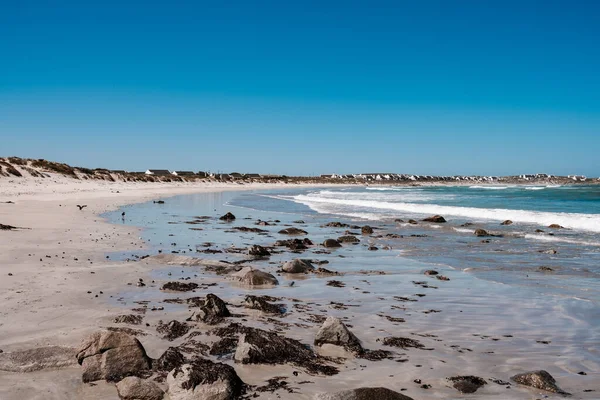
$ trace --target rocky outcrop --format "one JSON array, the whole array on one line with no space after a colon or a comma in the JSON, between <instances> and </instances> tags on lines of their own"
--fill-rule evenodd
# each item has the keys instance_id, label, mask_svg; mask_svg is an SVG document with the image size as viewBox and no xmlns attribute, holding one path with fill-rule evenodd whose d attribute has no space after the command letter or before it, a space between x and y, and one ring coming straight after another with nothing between
<instances>
[{"instance_id":1,"label":"rocky outcrop","mask_svg":"<svg viewBox=\"0 0 600 400\"><path fill-rule=\"evenodd\" d=\"M341 392L319 394L315 396L315 400L413 400L412 398L386 388L378 387L374 387L372 388L362 388L340 391Z\"/></svg>"},{"instance_id":2,"label":"rocky outcrop","mask_svg":"<svg viewBox=\"0 0 600 400\"><path fill-rule=\"evenodd\" d=\"M266 313L275 314L281 314L285 313L284 307L280 304L274 304L266 301L272 299L267 296L261 296L247 295L244 301L244 305L246 308L258 310L262 311Z\"/></svg>"},{"instance_id":3,"label":"rocky outcrop","mask_svg":"<svg viewBox=\"0 0 600 400\"><path fill-rule=\"evenodd\" d=\"M301 259L293 259L295 260L288 261L284 263L281 269L283 272L295 274L296 273L308 273L314 271L314 267L310 261Z\"/></svg>"},{"instance_id":4,"label":"rocky outcrop","mask_svg":"<svg viewBox=\"0 0 600 400\"><path fill-rule=\"evenodd\" d=\"M179 367L187 362L185 356L175 347L169 347L159 358L153 361L152 366L153 370L156 371L168 372L174 369Z\"/></svg>"},{"instance_id":5,"label":"rocky outcrop","mask_svg":"<svg viewBox=\"0 0 600 400\"><path fill-rule=\"evenodd\" d=\"M141 379L137 377L127 377L118 382L116 386L119 398L122 400L162 400L164 396L164 391L159 386L152 382Z\"/></svg>"},{"instance_id":6,"label":"rocky outcrop","mask_svg":"<svg viewBox=\"0 0 600 400\"><path fill-rule=\"evenodd\" d=\"M248 253L250 256L259 257L267 257L271 255L271 253L265 247L258 245L253 245L248 248Z\"/></svg>"},{"instance_id":7,"label":"rocky outcrop","mask_svg":"<svg viewBox=\"0 0 600 400\"><path fill-rule=\"evenodd\" d=\"M449 381L453 382L453 387L462 393L467 394L474 393L482 386L486 384L486 381L482 378L475 376L457 376L448 378Z\"/></svg>"},{"instance_id":8,"label":"rocky outcrop","mask_svg":"<svg viewBox=\"0 0 600 400\"><path fill-rule=\"evenodd\" d=\"M520 384L538 389L563 395L568 395L570 394L564 391L557 385L556 381L547 371L543 370L539 370L537 371L532 371L519 374L512 376L511 380Z\"/></svg>"},{"instance_id":9,"label":"rocky outcrop","mask_svg":"<svg viewBox=\"0 0 600 400\"><path fill-rule=\"evenodd\" d=\"M314 345L321 346L324 344L330 344L340 346L350 351L357 353L362 352L363 349L359 340L352 332L350 332L343 322L339 319L331 316L329 316L325 321L317 333L314 341Z\"/></svg>"},{"instance_id":10,"label":"rocky outcrop","mask_svg":"<svg viewBox=\"0 0 600 400\"><path fill-rule=\"evenodd\" d=\"M0 352L0 371L17 372L30 372L48 369L53 369L76 366L75 356L76 354L76 349L67 347L55 346L42 347L19 351L9 352L4 353Z\"/></svg>"},{"instance_id":11,"label":"rocky outcrop","mask_svg":"<svg viewBox=\"0 0 600 400\"><path fill-rule=\"evenodd\" d=\"M301 229L293 227L288 227L290 228L286 228L279 231L280 234L293 235L304 235L309 233Z\"/></svg>"},{"instance_id":12,"label":"rocky outcrop","mask_svg":"<svg viewBox=\"0 0 600 400\"><path fill-rule=\"evenodd\" d=\"M306 238L302 240L298 239L279 240L275 242L275 246L284 246L288 248L293 251L306 250L309 246L313 245L312 241L310 239Z\"/></svg>"},{"instance_id":13,"label":"rocky outcrop","mask_svg":"<svg viewBox=\"0 0 600 400\"><path fill-rule=\"evenodd\" d=\"M226 364L218 363L203 359L197 359L191 363L182 365L182 366L171 371L167 377L168 391L171 400L229 400L238 398L243 392L245 385L236 373L234 368Z\"/></svg>"},{"instance_id":14,"label":"rocky outcrop","mask_svg":"<svg viewBox=\"0 0 600 400\"><path fill-rule=\"evenodd\" d=\"M563 229L563 226L562 226L558 224L552 224L548 226L548 228L555 229Z\"/></svg>"},{"instance_id":15,"label":"rocky outcrop","mask_svg":"<svg viewBox=\"0 0 600 400\"><path fill-rule=\"evenodd\" d=\"M327 248L337 248L341 247L341 244L335 239L327 239L323 242L323 246Z\"/></svg>"},{"instance_id":16,"label":"rocky outcrop","mask_svg":"<svg viewBox=\"0 0 600 400\"><path fill-rule=\"evenodd\" d=\"M233 278L237 280L241 283L245 285L252 286L273 285L277 285L278 283L277 279L271 274L255 269L251 267L244 267L239 271L230 275Z\"/></svg>"},{"instance_id":17,"label":"rocky outcrop","mask_svg":"<svg viewBox=\"0 0 600 400\"><path fill-rule=\"evenodd\" d=\"M189 283L181 282L166 282L161 288L161 290L180 291L191 291L196 289L200 286L196 283L190 282Z\"/></svg>"},{"instance_id":18,"label":"rocky outcrop","mask_svg":"<svg viewBox=\"0 0 600 400\"><path fill-rule=\"evenodd\" d=\"M483 229L478 229L474 231L474 235L478 237L488 237L493 236L485 230Z\"/></svg>"},{"instance_id":19,"label":"rocky outcrop","mask_svg":"<svg viewBox=\"0 0 600 400\"><path fill-rule=\"evenodd\" d=\"M214 325L222 322L226 318L231 316L225 302L217 296L213 294L208 294L205 299L203 304L200 308L190 319L193 320L201 321L209 325Z\"/></svg>"},{"instance_id":20,"label":"rocky outcrop","mask_svg":"<svg viewBox=\"0 0 600 400\"><path fill-rule=\"evenodd\" d=\"M444 217L439 215L435 215L424 219L422 221L426 222L439 223L445 223L447 222Z\"/></svg>"},{"instance_id":21,"label":"rocky outcrop","mask_svg":"<svg viewBox=\"0 0 600 400\"><path fill-rule=\"evenodd\" d=\"M332 375L338 372L337 368L325 364L323 360L304 344L296 340L281 336L273 332L269 332L261 329L245 327L237 327L236 329L241 334L239 340L234 357L235 362L245 364L281 364L290 363L308 370L308 372L328 375Z\"/></svg>"},{"instance_id":22,"label":"rocky outcrop","mask_svg":"<svg viewBox=\"0 0 600 400\"><path fill-rule=\"evenodd\" d=\"M162 338L167 340L172 341L188 333L191 328L189 325L184 322L180 322L176 320L173 320L166 324L161 320L158 324L156 329L159 334L161 334Z\"/></svg>"},{"instance_id":23,"label":"rocky outcrop","mask_svg":"<svg viewBox=\"0 0 600 400\"><path fill-rule=\"evenodd\" d=\"M336 240L341 243L350 243L354 244L355 243L359 243L360 241L356 236L350 235L344 235L346 236L341 236Z\"/></svg>"},{"instance_id":24,"label":"rocky outcrop","mask_svg":"<svg viewBox=\"0 0 600 400\"><path fill-rule=\"evenodd\" d=\"M367 225L366 225L361 228L361 233L364 235L368 235L373 234L373 228Z\"/></svg>"},{"instance_id":25,"label":"rocky outcrop","mask_svg":"<svg viewBox=\"0 0 600 400\"><path fill-rule=\"evenodd\" d=\"M349 227L349 225L348 224L336 221L332 222L330 222L322 226L324 227L343 228Z\"/></svg>"},{"instance_id":26,"label":"rocky outcrop","mask_svg":"<svg viewBox=\"0 0 600 400\"><path fill-rule=\"evenodd\" d=\"M94 333L85 339L80 346L76 355L77 360L84 370L82 378L85 383L103 379L116 382L120 381L122 378L138 374L143 371L151 368L151 361L140 342L134 337L121 332L103 331L99 331Z\"/></svg>"},{"instance_id":27,"label":"rocky outcrop","mask_svg":"<svg viewBox=\"0 0 600 400\"><path fill-rule=\"evenodd\" d=\"M506 220L502 222L501 225L505 225L504 226L508 225L512 225L513 223L514 222L510 220Z\"/></svg>"},{"instance_id":28,"label":"rocky outcrop","mask_svg":"<svg viewBox=\"0 0 600 400\"><path fill-rule=\"evenodd\" d=\"M220 220L229 222L232 221L233 221L237 218L231 212L227 212L227 213L219 218Z\"/></svg>"}]
</instances>

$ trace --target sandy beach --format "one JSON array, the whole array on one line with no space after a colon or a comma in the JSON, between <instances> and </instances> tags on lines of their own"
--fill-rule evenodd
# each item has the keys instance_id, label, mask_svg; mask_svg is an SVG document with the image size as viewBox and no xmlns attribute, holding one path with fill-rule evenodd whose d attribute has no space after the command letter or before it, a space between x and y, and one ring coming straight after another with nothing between
<instances>
[{"instance_id":1,"label":"sandy beach","mask_svg":"<svg viewBox=\"0 0 600 400\"><path fill-rule=\"evenodd\" d=\"M342 272L340 276L324 275L316 279L277 272L282 262L297 256L286 251L274 251L270 260L242 257L238 260L273 274L280 281L277 287L253 289L235 283L228 277L209 272L207 266L228 267L214 255L151 253L147 259L129 262L107 258L107 254L145 253L149 245L139 229L125 224L110 223L99 215L126 205L160 199L169 203L171 196L279 188L283 185L220 183L139 183L79 181L57 175L50 179L1 179L0 223L20 228L1 232L0 267L2 304L0 326L0 400L26 399L119 399L115 385L101 380L83 384L82 370L73 353L88 334L110 327L121 329L126 325L113 322L118 315L132 315L132 309L139 309L144 324L130 326L151 359L158 359L169 347L190 347L191 338L197 351L204 352L219 339L211 326L202 322L190 322L192 332L167 340L156 331L165 321L185 321L195 308L187 308L186 299L213 293L223 299L236 317L217 325L223 327L233 322L264 329L310 344L327 316L339 317L358 336L366 353L361 354L327 343L314 350L340 372L333 376L312 373L289 363L274 365L234 363L231 356L211 358L232 365L253 396L266 399L311 399L321 393L368 386L388 387L416 399L509 398L563 398L560 394L536 390L509 382L510 375L545 368L556 378L561 388L574 393L573 399L595 399L598 395L598 364L584 359L580 346L593 351L598 342L581 343L576 330L561 335L561 327L570 322L570 316L556 311L563 304L543 301L501 285L483 286L460 270L440 269L447 282L423 275L423 264L409 264L400 272L394 269L398 257L385 255L385 244L392 248L398 244L364 236L360 239L382 248L374 268L365 268L363 262L377 253L349 247L323 252L313 247L314 258L326 257L325 268ZM244 305L244 295L268 295L287 309L285 316L273 317ZM455 376L482 376L487 384L475 394L460 394L447 378ZM46 364L34 355L12 360L9 355L59 345L70 357L47 358ZM344 235L345 227L323 229L281 220L280 226L301 226L318 242L333 235ZM232 225L201 220L198 225L208 237L219 241ZM272 233L240 233L235 246L272 243ZM158 289L166 282L200 282L199 290L191 292L171 292ZM381 346L384 337L412 337L417 348ZM540 312L554 316L544 325L527 322ZM275 377L285 377L286 385L275 387L266 383ZM255 221L263 215L232 209ZM241 222L234 225L254 225L254 221ZM164 380L157 381L164 390L168 387ZM141 279L145 287L135 287ZM387 225L375 229L390 230ZM227 209L215 208L219 214Z\"/></svg>"}]
</instances>

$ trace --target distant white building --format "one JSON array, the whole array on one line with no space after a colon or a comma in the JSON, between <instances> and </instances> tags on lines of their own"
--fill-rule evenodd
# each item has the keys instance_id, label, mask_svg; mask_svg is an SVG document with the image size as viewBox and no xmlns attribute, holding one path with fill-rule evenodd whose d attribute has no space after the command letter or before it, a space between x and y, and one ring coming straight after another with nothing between
<instances>
[{"instance_id":1,"label":"distant white building","mask_svg":"<svg viewBox=\"0 0 600 400\"><path fill-rule=\"evenodd\" d=\"M149 169L144 173L147 175L171 175L171 172L167 170L153 169Z\"/></svg>"},{"instance_id":2,"label":"distant white building","mask_svg":"<svg viewBox=\"0 0 600 400\"><path fill-rule=\"evenodd\" d=\"M170 173L175 176L189 176L194 175L196 174L192 171L174 171Z\"/></svg>"}]
</instances>

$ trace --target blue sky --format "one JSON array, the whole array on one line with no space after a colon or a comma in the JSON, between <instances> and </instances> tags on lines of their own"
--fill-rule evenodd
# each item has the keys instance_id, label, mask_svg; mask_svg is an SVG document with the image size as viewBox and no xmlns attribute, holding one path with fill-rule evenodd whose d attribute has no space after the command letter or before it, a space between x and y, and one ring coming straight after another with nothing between
<instances>
[{"instance_id":1,"label":"blue sky","mask_svg":"<svg viewBox=\"0 0 600 400\"><path fill-rule=\"evenodd\" d=\"M139 170L155 168L311 174L336 172L387 171L429 174L511 174L525 172L600 175L597 152L600 148L600 2L590 1L289 1L170 2L105 0L101 1L32 1L0 2L0 154L49 159L82 166Z\"/></svg>"}]
</instances>

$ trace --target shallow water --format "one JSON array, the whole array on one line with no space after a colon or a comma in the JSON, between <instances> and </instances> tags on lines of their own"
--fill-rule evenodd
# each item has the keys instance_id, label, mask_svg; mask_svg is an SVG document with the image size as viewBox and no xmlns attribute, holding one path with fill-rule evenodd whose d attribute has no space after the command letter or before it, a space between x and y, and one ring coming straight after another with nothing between
<instances>
[{"instance_id":1,"label":"shallow water","mask_svg":"<svg viewBox=\"0 0 600 400\"><path fill-rule=\"evenodd\" d=\"M114 222L141 226L149 248L136 253L113 254L112 258L161 252L234 262L247 258L244 254L230 253L205 254L196 252L207 248L218 250L255 244L270 246L277 240L289 238L276 232L291 224L304 229L315 244L343 235L348 228L322 227L325 223L336 220L355 225L368 224L377 228L374 235L362 236L359 229L349 229L359 234L360 243L322 253L323 247L316 246L300 254L275 253L267 260L252 261L251 265L275 274L281 262L297 257L329 261L324 267L345 274L334 277L277 275L281 284L273 288L248 289L204 271L203 267L159 266L149 274L158 281L186 278L199 282L217 282L209 290L233 304L240 304L247 293L281 297L289 312L281 321L304 329L291 328L287 335L311 344L319 324L311 321L308 314L340 316L346 320L368 349L382 348L379 339L386 336L418 337L431 351L415 350L403 351L410 362L349 360L342 374L325 379L310 377L314 385L303 385L299 399L324 390L342 389L368 381L396 389L409 388L406 394L422 399L451 397L444 377L464 373L507 380L510 375L530 369L548 369L565 389L576 393L576 398L598 398L598 392L584 392L580 389L600 390L600 288L598 283L599 247L562 241L546 242L527 237L522 233L534 230L541 225L518 223L504 227L494 220L470 219L476 226L460 227L466 220L449 217L445 225L395 223L394 218L421 219L422 215L369 211L369 221L351 215L367 216L362 209L327 213L297 202L297 197L320 193L321 189L185 195L167 199L165 204L147 203L129 206L106 216ZM185 306L161 303L168 296L153 288L121 292L120 303L130 305L136 300L149 300L171 312L181 311ZM260 374L248 367L235 366L246 381L264 381L264 376L280 374L282 368L259 367ZM556 230L551 238L597 241L592 231ZM490 384L481 392L483 397L506 398L505 388ZM504 234L484 243L472 233L477 227ZM436 391L423 391L410 382L417 376L433 384ZM426 269L436 269L451 280L442 281L422 275ZM238 226L256 227L266 230L264 234L239 232L231 229ZM229 210L238 217L234 223L222 223L217 218ZM293 299L303 299L311 310L302 313L295 309ZM334 278L346 286L338 289L325 284ZM402 365L402 378L389 379L398 366ZM274 226L255 226L257 219L272 222ZM555 272L537 272L539 265L552 267ZM197 216L207 216L204 222L187 224ZM388 233L399 234L403 238L385 238ZM556 254L540 253L551 248L557 250ZM504 190L470 189L496 193ZM377 252L368 250L369 245L378 246ZM126 220L122 222L119 214L126 211ZM183 298L198 294L176 294ZM407 322L395 322L393 318L402 318ZM343 193L359 189L341 189ZM413 282L426 282L427 287ZM586 376L576 374L585 370Z\"/></svg>"}]
</instances>

